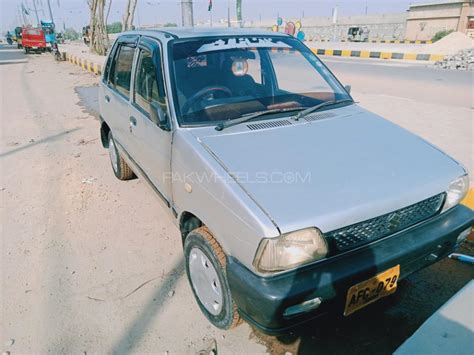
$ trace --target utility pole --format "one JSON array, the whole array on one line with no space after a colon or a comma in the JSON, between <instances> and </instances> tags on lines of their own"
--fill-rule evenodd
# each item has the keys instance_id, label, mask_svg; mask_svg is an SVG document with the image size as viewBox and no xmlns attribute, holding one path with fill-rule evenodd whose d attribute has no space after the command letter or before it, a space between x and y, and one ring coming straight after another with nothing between
<instances>
[{"instance_id":1,"label":"utility pole","mask_svg":"<svg viewBox=\"0 0 474 355\"><path fill-rule=\"evenodd\" d=\"M337 24L338 10L338 6L336 5L333 9L333 41L336 41L336 32Z\"/></svg>"},{"instance_id":2,"label":"utility pole","mask_svg":"<svg viewBox=\"0 0 474 355\"><path fill-rule=\"evenodd\" d=\"M47 0L48 7L50 19L53 24L54 22L51 6L50 1L51 0Z\"/></svg>"},{"instance_id":3,"label":"utility pole","mask_svg":"<svg viewBox=\"0 0 474 355\"><path fill-rule=\"evenodd\" d=\"M181 0L182 20L182 25L185 27L192 27L194 26L193 13L193 4L192 0Z\"/></svg>"},{"instance_id":4,"label":"utility pole","mask_svg":"<svg viewBox=\"0 0 474 355\"><path fill-rule=\"evenodd\" d=\"M228 27L231 27L230 16L230 0L228 0L227 15L227 19Z\"/></svg>"},{"instance_id":5,"label":"utility pole","mask_svg":"<svg viewBox=\"0 0 474 355\"><path fill-rule=\"evenodd\" d=\"M39 18L36 4L36 0L32 0L35 13L37 21L37 26L40 26L40 22Z\"/></svg>"}]
</instances>

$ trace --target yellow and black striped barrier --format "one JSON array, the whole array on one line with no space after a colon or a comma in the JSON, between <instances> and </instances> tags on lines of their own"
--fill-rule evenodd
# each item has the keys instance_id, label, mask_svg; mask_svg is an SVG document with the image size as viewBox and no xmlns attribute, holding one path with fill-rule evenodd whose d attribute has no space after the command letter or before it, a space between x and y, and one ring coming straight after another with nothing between
<instances>
[{"instance_id":1,"label":"yellow and black striped barrier","mask_svg":"<svg viewBox=\"0 0 474 355\"><path fill-rule=\"evenodd\" d=\"M411 53L391 52L371 51L349 50L325 49L312 49L313 52L318 55L330 56L351 57L358 58L381 59L391 59L406 60L429 61L438 61L444 59L445 56L441 54L431 54Z\"/></svg>"},{"instance_id":2,"label":"yellow and black striped barrier","mask_svg":"<svg viewBox=\"0 0 474 355\"><path fill-rule=\"evenodd\" d=\"M379 43L398 44L431 44L434 42L431 40L378 40L375 39L371 40L365 41L365 43ZM320 42L329 42L332 40L326 39L321 39ZM350 41L343 39L338 42L353 42L355 41ZM359 43L364 43L364 41L360 41Z\"/></svg>"},{"instance_id":3,"label":"yellow and black striped barrier","mask_svg":"<svg viewBox=\"0 0 474 355\"><path fill-rule=\"evenodd\" d=\"M84 70L88 71L97 75L100 75L102 72L102 67L100 64L92 62L88 60L72 55L68 53L65 53L66 62L67 60L71 63L79 66Z\"/></svg>"}]
</instances>

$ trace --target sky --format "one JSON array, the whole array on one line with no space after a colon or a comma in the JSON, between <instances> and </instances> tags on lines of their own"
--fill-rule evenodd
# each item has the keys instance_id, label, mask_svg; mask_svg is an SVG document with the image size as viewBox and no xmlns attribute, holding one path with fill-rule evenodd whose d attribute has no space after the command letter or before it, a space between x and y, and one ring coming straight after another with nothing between
<instances>
[{"instance_id":1,"label":"sky","mask_svg":"<svg viewBox=\"0 0 474 355\"><path fill-rule=\"evenodd\" d=\"M243 0L243 19L249 21L263 19L276 19L279 14L284 18L301 18L319 16L331 16L333 7L337 4L339 16L365 14L366 7L368 14L381 13L398 13L406 11L411 3L422 3L428 1L404 0L341 0L335 1L313 0ZM170 22L180 24L181 20L181 13L180 0L138 0L138 4L134 22L137 26L165 23ZM57 27L61 28L65 25L79 30L89 21L89 15L87 0L50 0L54 19ZM18 23L18 9L23 2L29 9L33 9L33 1L36 1L40 19L49 19L47 7L47 0L0 0L1 7L0 26L2 33L15 27ZM227 18L227 8L230 4L231 18L235 19L235 0L213 0L213 9L212 13L213 21ZM194 0L194 21L209 21L210 15L207 11L209 0ZM108 22L120 21L125 7L126 0L112 0L112 5ZM31 21L36 22L34 12L31 10Z\"/></svg>"}]
</instances>

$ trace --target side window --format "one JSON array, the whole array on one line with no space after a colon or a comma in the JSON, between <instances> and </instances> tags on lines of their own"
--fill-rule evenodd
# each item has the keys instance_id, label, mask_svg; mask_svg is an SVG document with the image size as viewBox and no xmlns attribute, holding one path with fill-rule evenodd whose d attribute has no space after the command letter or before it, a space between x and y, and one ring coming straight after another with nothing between
<instances>
[{"instance_id":1,"label":"side window","mask_svg":"<svg viewBox=\"0 0 474 355\"><path fill-rule=\"evenodd\" d=\"M167 109L164 88L164 84L160 69L158 71L153 61L152 54L147 50L142 49L140 52L137 65L135 80L135 89L134 102L147 116L150 111L150 106L152 103L157 104L165 113Z\"/></svg>"},{"instance_id":2,"label":"side window","mask_svg":"<svg viewBox=\"0 0 474 355\"><path fill-rule=\"evenodd\" d=\"M109 78L110 85L118 91L127 97L130 97L131 75L132 66L135 48L131 47L127 45L120 45L117 51L113 65L111 71Z\"/></svg>"}]
</instances>

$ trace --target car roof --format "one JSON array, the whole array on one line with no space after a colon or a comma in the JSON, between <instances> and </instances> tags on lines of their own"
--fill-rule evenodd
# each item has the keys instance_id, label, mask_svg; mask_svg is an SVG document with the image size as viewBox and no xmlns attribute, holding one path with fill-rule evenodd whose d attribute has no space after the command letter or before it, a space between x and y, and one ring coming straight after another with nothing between
<instances>
[{"instance_id":1,"label":"car roof","mask_svg":"<svg viewBox=\"0 0 474 355\"><path fill-rule=\"evenodd\" d=\"M283 33L275 32L266 30L249 28L220 28L198 27L191 28L185 27L161 27L163 28L140 29L123 33L126 34L139 34L141 33L149 35L158 34L167 34L177 38L197 38L204 37L227 36L289 36Z\"/></svg>"}]
</instances>

